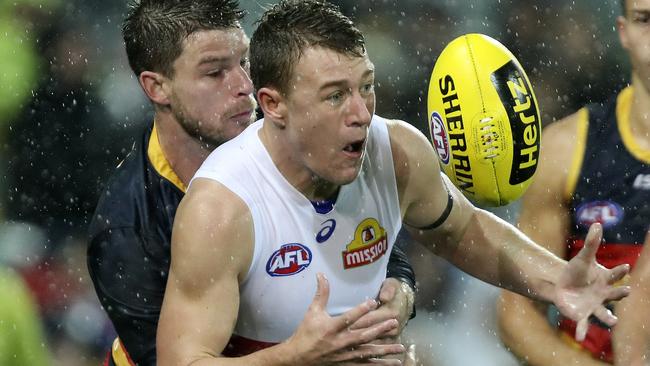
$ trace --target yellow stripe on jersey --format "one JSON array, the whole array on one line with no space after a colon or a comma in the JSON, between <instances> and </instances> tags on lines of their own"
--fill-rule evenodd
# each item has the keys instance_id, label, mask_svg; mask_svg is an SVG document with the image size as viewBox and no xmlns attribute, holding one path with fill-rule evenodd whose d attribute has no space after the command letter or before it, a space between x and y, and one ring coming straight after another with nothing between
<instances>
[{"instance_id":1,"label":"yellow stripe on jersey","mask_svg":"<svg viewBox=\"0 0 650 366\"><path fill-rule=\"evenodd\" d=\"M578 180L583 160L586 147L587 133L589 121L589 113L587 107L578 110L578 116L576 136L575 147L572 162L568 172L564 196L566 202L570 201L575 190Z\"/></svg>"},{"instance_id":2,"label":"yellow stripe on jersey","mask_svg":"<svg viewBox=\"0 0 650 366\"><path fill-rule=\"evenodd\" d=\"M591 356L591 352L590 352L586 349L579 343L570 335L564 332L560 331L560 338L567 344L571 347L577 350L579 350Z\"/></svg>"},{"instance_id":3,"label":"yellow stripe on jersey","mask_svg":"<svg viewBox=\"0 0 650 366\"><path fill-rule=\"evenodd\" d=\"M643 149L636 141L633 135L630 123L630 114L633 92L633 88L629 86L620 92L617 98L616 115L619 131L625 146L630 153L637 159L645 163L650 163L650 150Z\"/></svg>"},{"instance_id":4,"label":"yellow stripe on jersey","mask_svg":"<svg viewBox=\"0 0 650 366\"><path fill-rule=\"evenodd\" d=\"M150 137L147 152L149 160L156 171L163 177L175 185L179 189L184 192L186 191L187 187L181 180L173 170L163 152L158 139L156 125L154 121L154 126Z\"/></svg>"},{"instance_id":5,"label":"yellow stripe on jersey","mask_svg":"<svg viewBox=\"0 0 650 366\"><path fill-rule=\"evenodd\" d=\"M116 338L113 343L112 350L112 355L113 361L116 366L134 366L124 348L119 338Z\"/></svg>"}]
</instances>

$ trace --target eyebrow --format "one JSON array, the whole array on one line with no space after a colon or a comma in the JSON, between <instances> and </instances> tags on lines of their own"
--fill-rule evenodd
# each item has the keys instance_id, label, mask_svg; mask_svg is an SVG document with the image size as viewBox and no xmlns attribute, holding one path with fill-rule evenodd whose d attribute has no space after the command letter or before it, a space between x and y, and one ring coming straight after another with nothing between
<instances>
[{"instance_id":1,"label":"eyebrow","mask_svg":"<svg viewBox=\"0 0 650 366\"><path fill-rule=\"evenodd\" d=\"M646 15L650 13L650 9L631 9L630 11L632 15Z\"/></svg>"},{"instance_id":2,"label":"eyebrow","mask_svg":"<svg viewBox=\"0 0 650 366\"><path fill-rule=\"evenodd\" d=\"M333 80L326 83L322 85L319 89L322 90L326 89L330 87L344 85L348 82L347 81L342 79L343 80ZM368 69L363 73L362 78L362 79L374 74L375 69Z\"/></svg>"},{"instance_id":3,"label":"eyebrow","mask_svg":"<svg viewBox=\"0 0 650 366\"><path fill-rule=\"evenodd\" d=\"M199 61L199 65L209 64L214 63L227 63L229 59L229 57L209 56L211 57L207 57L203 58Z\"/></svg>"}]
</instances>

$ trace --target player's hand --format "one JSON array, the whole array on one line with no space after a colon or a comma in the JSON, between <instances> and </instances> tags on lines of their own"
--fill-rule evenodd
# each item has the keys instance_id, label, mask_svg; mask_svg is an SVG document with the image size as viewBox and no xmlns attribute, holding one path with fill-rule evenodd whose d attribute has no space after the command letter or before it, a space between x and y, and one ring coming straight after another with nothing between
<instances>
[{"instance_id":1,"label":"player's hand","mask_svg":"<svg viewBox=\"0 0 650 366\"><path fill-rule=\"evenodd\" d=\"M351 325L369 312L376 309L378 303L374 300L369 300L338 316L332 317L327 313L326 309L329 296L329 283L323 274L319 273L317 277L317 290L313 300L308 309L303 320L296 331L286 342L295 353L295 365L323 365L346 364L366 364L371 363L385 365L403 365L399 360L375 360L374 358L392 354L399 354L405 352L404 346L400 344L369 344L375 340L384 337L399 326L398 321L393 318L379 321L360 328L351 329Z\"/></svg>"},{"instance_id":2,"label":"player's hand","mask_svg":"<svg viewBox=\"0 0 650 366\"><path fill-rule=\"evenodd\" d=\"M594 316L607 325L612 326L617 322L617 318L603 304L609 301L619 300L629 294L630 290L629 286L613 286L616 282L623 278L629 271L629 264L620 265L612 269L607 269L596 262L596 253L602 239L602 226L597 223L591 226L587 235L584 246L576 256L571 259L559 278L556 288L555 304L563 315L576 321L577 325L575 337L579 342L584 340L587 332L590 316Z\"/></svg>"},{"instance_id":3,"label":"player's hand","mask_svg":"<svg viewBox=\"0 0 650 366\"><path fill-rule=\"evenodd\" d=\"M379 308L369 312L357 320L350 328L355 329L365 328L373 324L390 319L397 319L400 325L386 334L386 336L397 337L408 321L412 312L413 302L413 291L409 286L394 278L387 278L382 284L378 297L379 303Z\"/></svg>"}]
</instances>

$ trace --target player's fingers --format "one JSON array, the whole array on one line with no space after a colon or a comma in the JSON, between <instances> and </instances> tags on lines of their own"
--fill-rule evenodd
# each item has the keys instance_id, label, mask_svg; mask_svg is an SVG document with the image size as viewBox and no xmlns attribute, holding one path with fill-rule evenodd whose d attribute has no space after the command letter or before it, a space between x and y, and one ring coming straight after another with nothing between
<instances>
[{"instance_id":1,"label":"player's fingers","mask_svg":"<svg viewBox=\"0 0 650 366\"><path fill-rule=\"evenodd\" d=\"M582 342L585 339L588 327L588 317L585 317L577 322L576 330L575 334L575 338L578 342Z\"/></svg>"},{"instance_id":2,"label":"player's fingers","mask_svg":"<svg viewBox=\"0 0 650 366\"><path fill-rule=\"evenodd\" d=\"M348 349L341 352L334 357L334 361L354 361L361 364L368 363L377 363L387 365L401 365L401 361L394 359L385 359L385 362L378 362L380 357L388 355L401 354L405 352L404 346L400 344L386 344L382 345L372 344L363 344Z\"/></svg>"},{"instance_id":3,"label":"player's fingers","mask_svg":"<svg viewBox=\"0 0 650 366\"><path fill-rule=\"evenodd\" d=\"M390 319L383 322L377 324L369 328L351 331L350 338L351 338L348 344L362 344L369 343L377 339L382 337L387 336L387 333L399 327L399 322L395 319Z\"/></svg>"},{"instance_id":4,"label":"player's fingers","mask_svg":"<svg viewBox=\"0 0 650 366\"><path fill-rule=\"evenodd\" d=\"M317 275L317 286L316 293L312 302L312 307L318 310L322 310L326 309L329 296L329 282L324 274L319 272Z\"/></svg>"},{"instance_id":5,"label":"player's fingers","mask_svg":"<svg viewBox=\"0 0 650 366\"><path fill-rule=\"evenodd\" d=\"M375 299L369 299L360 304L335 318L336 323L335 324L337 330L348 329L363 316L367 314L371 311L377 308L378 305Z\"/></svg>"},{"instance_id":6,"label":"player's fingers","mask_svg":"<svg viewBox=\"0 0 650 366\"><path fill-rule=\"evenodd\" d=\"M622 299L630 294L631 288L630 286L617 286L619 287L615 287L610 290L606 300L609 301L617 301Z\"/></svg>"},{"instance_id":7,"label":"player's fingers","mask_svg":"<svg viewBox=\"0 0 650 366\"><path fill-rule=\"evenodd\" d=\"M375 310L367 313L350 325L350 329L356 329L367 328L373 325L384 321L390 319L397 319L399 314L395 310L384 307L379 307Z\"/></svg>"},{"instance_id":8,"label":"player's fingers","mask_svg":"<svg viewBox=\"0 0 650 366\"><path fill-rule=\"evenodd\" d=\"M595 258L596 253L600 244L602 240L602 227L600 223L593 223L590 227L587 235L585 241L584 247L580 251L578 255L584 259L591 260L591 258Z\"/></svg>"},{"instance_id":9,"label":"player's fingers","mask_svg":"<svg viewBox=\"0 0 650 366\"><path fill-rule=\"evenodd\" d=\"M379 300L381 303L385 303L389 302L393 300L397 292L398 287L400 286L399 281L391 278L387 278L384 282L381 287L379 295Z\"/></svg>"},{"instance_id":10,"label":"player's fingers","mask_svg":"<svg viewBox=\"0 0 650 366\"><path fill-rule=\"evenodd\" d=\"M622 264L615 267L610 270L608 284L612 284L617 282L622 279L629 273L630 269L630 265L628 264Z\"/></svg>"},{"instance_id":11,"label":"player's fingers","mask_svg":"<svg viewBox=\"0 0 650 366\"><path fill-rule=\"evenodd\" d=\"M601 306L594 311L594 316L595 316L602 322L606 324L611 327L615 325L617 322L618 318L608 309L604 306Z\"/></svg>"}]
</instances>

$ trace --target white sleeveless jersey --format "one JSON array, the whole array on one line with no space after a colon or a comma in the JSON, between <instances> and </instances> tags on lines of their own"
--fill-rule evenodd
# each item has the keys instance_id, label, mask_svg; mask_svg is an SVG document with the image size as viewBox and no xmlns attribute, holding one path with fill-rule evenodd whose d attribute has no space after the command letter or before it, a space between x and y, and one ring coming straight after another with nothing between
<instances>
[{"instance_id":1,"label":"white sleeveless jersey","mask_svg":"<svg viewBox=\"0 0 650 366\"><path fill-rule=\"evenodd\" d=\"M239 136L216 149L203 164L194 177L214 179L239 196L248 206L252 214L255 238L253 259L248 275L240 287L240 307L234 335L254 341L275 343L287 339L299 325L315 293L317 272L325 273L330 283L330 295L327 310L333 316L343 313L369 298L375 298L386 275L388 259L401 224L397 188L386 120L375 115L371 123L364 161L359 175L352 183L342 186L332 210L326 213L318 213L312 203L292 186L277 169L259 137L263 119L251 125Z\"/></svg>"}]
</instances>

